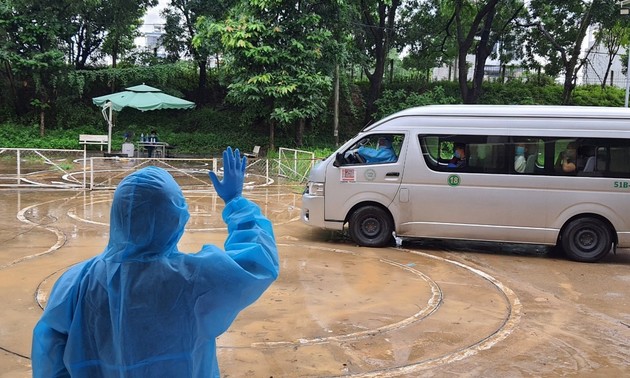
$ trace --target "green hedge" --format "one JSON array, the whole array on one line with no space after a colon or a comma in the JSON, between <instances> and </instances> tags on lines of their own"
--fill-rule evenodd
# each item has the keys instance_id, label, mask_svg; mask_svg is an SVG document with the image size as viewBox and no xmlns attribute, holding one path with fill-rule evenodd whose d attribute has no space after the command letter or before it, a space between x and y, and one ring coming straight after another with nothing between
<instances>
[{"instance_id":1,"label":"green hedge","mask_svg":"<svg viewBox=\"0 0 630 378\"><path fill-rule=\"evenodd\" d=\"M137 140L141 134L156 129L162 140L177 147L177 154L216 156L228 145L249 151L256 145L268 147L268 130L264 120L253 120L243 109L222 105L215 105L186 110L166 110L142 112L132 109L127 109L115 114L115 125L112 138L112 149L119 152L126 134ZM38 120L35 116L17 121L5 121L0 124L0 147L19 148L48 148L81 149L78 140L78 134L107 134L107 125L98 108L80 101L68 100L59 100L56 105L58 125L47 128L45 137L40 138ZM385 86L383 94L377 102L377 119L407 107L439 103L459 103L458 83L450 82L415 83L405 82ZM528 82L511 81L503 84L495 82L484 82L480 104L536 104L559 105L563 89L561 85L550 83L544 85ZM339 128L339 141L343 142L360 130L364 107L362 93L365 89L364 83L357 85L345 83L342 93L342 104ZM301 149L315 151L319 157L327 156L334 149L332 100L329 111L320 118L307 123ZM613 87L579 86L573 92L573 105L608 106L618 107L624 105L625 90ZM290 128L276 130L276 146L296 148L295 130Z\"/></svg>"}]
</instances>

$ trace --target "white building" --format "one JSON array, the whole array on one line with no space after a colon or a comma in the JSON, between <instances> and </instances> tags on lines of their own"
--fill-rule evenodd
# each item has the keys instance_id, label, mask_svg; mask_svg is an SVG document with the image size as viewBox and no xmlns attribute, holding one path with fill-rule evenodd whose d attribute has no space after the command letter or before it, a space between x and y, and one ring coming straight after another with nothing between
<instances>
[{"instance_id":1,"label":"white building","mask_svg":"<svg viewBox=\"0 0 630 378\"><path fill-rule=\"evenodd\" d=\"M502 76L506 79L518 77L522 77L524 70L518 61L511 61L503 67L499 59L493 59L490 55L486 61L484 72L484 80L499 80ZM437 81L448 80L452 81L457 79L458 75L458 64L456 59L452 64L434 68L432 72L432 80ZM468 66L467 79L472 80L474 72L475 55L469 54L466 58ZM499 56L498 51L499 48L497 43L494 48L492 55Z\"/></svg>"},{"instance_id":2,"label":"white building","mask_svg":"<svg viewBox=\"0 0 630 378\"><path fill-rule=\"evenodd\" d=\"M154 53L157 57L164 58L166 57L166 52L164 48L160 43L160 39L164 34L164 30L163 25L159 24L154 24L150 25L144 24L140 29L141 34L142 36L136 39L136 45L143 49L149 52Z\"/></svg>"},{"instance_id":3,"label":"white building","mask_svg":"<svg viewBox=\"0 0 630 378\"><path fill-rule=\"evenodd\" d=\"M609 55L604 46L596 45L592 49L589 55L587 64L583 67L578 84L586 84L601 85L604 77L609 60ZM626 76L622 72L622 58L625 53L624 47L621 47L613 60L606 82L606 86L614 86L622 88L626 88ZM596 28L590 27L588 33L583 50L585 53L589 48L595 44L595 36Z\"/></svg>"}]
</instances>

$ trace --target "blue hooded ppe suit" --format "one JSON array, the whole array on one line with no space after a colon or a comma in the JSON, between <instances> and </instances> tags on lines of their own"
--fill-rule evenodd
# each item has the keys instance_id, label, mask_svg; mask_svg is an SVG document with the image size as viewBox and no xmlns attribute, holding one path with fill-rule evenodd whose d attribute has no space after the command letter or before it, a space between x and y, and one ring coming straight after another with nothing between
<instances>
[{"instance_id":1,"label":"blue hooded ppe suit","mask_svg":"<svg viewBox=\"0 0 630 378\"><path fill-rule=\"evenodd\" d=\"M154 167L147 167L126 177L115 191L111 211L109 243L102 254L72 267L60 277L54 286L44 312L33 333L32 358L34 377L219 377L215 339L226 330L240 311L255 301L278 276L278 256L271 222L262 215L258 206L238 194L226 204L222 216L229 228L224 250L207 244L196 254L186 254L178 251L177 246L189 217L186 201L179 186L167 171Z\"/></svg>"},{"instance_id":2,"label":"blue hooded ppe suit","mask_svg":"<svg viewBox=\"0 0 630 378\"><path fill-rule=\"evenodd\" d=\"M389 162L394 162L397 160L397 156L392 146L391 141L383 139L384 140L379 140L379 145L377 149L362 146L356 151L365 159L366 163Z\"/></svg>"}]
</instances>

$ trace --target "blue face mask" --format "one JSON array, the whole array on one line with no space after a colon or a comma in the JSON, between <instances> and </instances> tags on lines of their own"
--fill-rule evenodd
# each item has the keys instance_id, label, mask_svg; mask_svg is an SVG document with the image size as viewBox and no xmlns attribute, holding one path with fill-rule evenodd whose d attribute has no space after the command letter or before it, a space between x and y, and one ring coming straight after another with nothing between
<instances>
[{"instance_id":1,"label":"blue face mask","mask_svg":"<svg viewBox=\"0 0 630 378\"><path fill-rule=\"evenodd\" d=\"M522 146L517 146L516 149L516 155L522 156L523 154L524 156L525 148Z\"/></svg>"},{"instance_id":2,"label":"blue face mask","mask_svg":"<svg viewBox=\"0 0 630 378\"><path fill-rule=\"evenodd\" d=\"M459 150L456 150L454 156L459 159L460 157L461 159L461 155Z\"/></svg>"}]
</instances>

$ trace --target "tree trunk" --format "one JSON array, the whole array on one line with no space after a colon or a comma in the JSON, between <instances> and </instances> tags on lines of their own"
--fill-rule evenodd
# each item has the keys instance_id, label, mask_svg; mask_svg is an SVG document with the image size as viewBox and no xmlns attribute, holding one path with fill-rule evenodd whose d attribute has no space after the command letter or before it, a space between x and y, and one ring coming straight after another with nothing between
<instances>
[{"instance_id":1,"label":"tree trunk","mask_svg":"<svg viewBox=\"0 0 630 378\"><path fill-rule=\"evenodd\" d=\"M370 75L366 72L370 83L369 90L366 102L366 111L364 121L364 126L370 124L373 120L372 116L376 111L375 102L378 98L380 94L384 74L385 70L386 58L383 53L382 43L379 47L377 44L375 55L376 55L376 62L374 72Z\"/></svg>"},{"instance_id":2,"label":"tree trunk","mask_svg":"<svg viewBox=\"0 0 630 378\"><path fill-rule=\"evenodd\" d=\"M118 42L117 39L114 43L114 45L112 51L112 68L116 68L117 64L118 50Z\"/></svg>"},{"instance_id":3,"label":"tree trunk","mask_svg":"<svg viewBox=\"0 0 630 378\"><path fill-rule=\"evenodd\" d=\"M485 74L485 66L487 58L490 54L494 45L490 38L492 25L494 21L494 17L496 13L496 7L492 6L485 15L483 25L483 29L477 46L475 60L475 66L471 90L467 94L467 98L464 103L474 104L477 103L481 94L482 86Z\"/></svg>"},{"instance_id":4,"label":"tree trunk","mask_svg":"<svg viewBox=\"0 0 630 378\"><path fill-rule=\"evenodd\" d=\"M274 151L275 149L275 123L274 121L270 121L269 126L269 151Z\"/></svg>"},{"instance_id":5,"label":"tree trunk","mask_svg":"<svg viewBox=\"0 0 630 378\"><path fill-rule=\"evenodd\" d=\"M335 68L335 76L334 99L334 121L333 119L334 127L334 132L335 146L339 146L339 113L340 91L339 65L337 64Z\"/></svg>"},{"instance_id":6,"label":"tree trunk","mask_svg":"<svg viewBox=\"0 0 630 378\"><path fill-rule=\"evenodd\" d=\"M40 137L44 137L45 135L45 112L43 108L41 109L40 110Z\"/></svg>"},{"instance_id":7,"label":"tree trunk","mask_svg":"<svg viewBox=\"0 0 630 378\"><path fill-rule=\"evenodd\" d=\"M386 66L389 50L393 43L395 35L394 30L396 14L397 8L401 5L401 0L391 0L387 1L379 0L377 3L377 11L374 15L366 4L362 2L362 21L366 28L365 32L371 34L373 40L374 54L372 58L376 61L374 71L371 75L365 68L364 70L370 83L369 90L366 101L366 111L364 119L364 125L370 124L373 120L372 115L377 110L374 105L380 94Z\"/></svg>"},{"instance_id":8,"label":"tree trunk","mask_svg":"<svg viewBox=\"0 0 630 378\"><path fill-rule=\"evenodd\" d=\"M572 92L575 86L574 81L574 76L567 73L565 76L563 89L562 102L563 105L569 105L571 100L572 94ZM572 73L575 68L575 65L570 65L567 69L567 70L571 70Z\"/></svg>"},{"instance_id":9,"label":"tree trunk","mask_svg":"<svg viewBox=\"0 0 630 378\"><path fill-rule=\"evenodd\" d=\"M118 41L114 41L114 46L112 50L112 68L116 68L117 63L118 49ZM115 85L116 85L115 81L115 77L116 76L112 75L111 80L111 84L110 89L112 94L113 93L115 92Z\"/></svg>"},{"instance_id":10,"label":"tree trunk","mask_svg":"<svg viewBox=\"0 0 630 378\"><path fill-rule=\"evenodd\" d=\"M302 118L298 120L298 126L296 136L296 143L298 147L302 147L303 145L303 138L305 126L305 120L306 119Z\"/></svg>"},{"instance_id":11,"label":"tree trunk","mask_svg":"<svg viewBox=\"0 0 630 378\"><path fill-rule=\"evenodd\" d=\"M5 59L4 63L6 74L9 81L9 84L13 98L14 107L14 111L19 115L20 113L18 109L19 109L19 104L18 95L15 83L15 79L13 75L11 65L9 61Z\"/></svg>"},{"instance_id":12,"label":"tree trunk","mask_svg":"<svg viewBox=\"0 0 630 378\"><path fill-rule=\"evenodd\" d=\"M613 61L612 61L616 55L614 56L609 55L609 57L607 67L605 71L604 77L601 84L601 88L604 89L606 85L607 79L610 73L612 64L613 64ZM612 83L611 81L611 85L612 87Z\"/></svg>"},{"instance_id":13,"label":"tree trunk","mask_svg":"<svg viewBox=\"0 0 630 378\"><path fill-rule=\"evenodd\" d=\"M594 1L589 7L581 22L579 30L569 60L565 62L565 76L562 103L564 105L569 105L572 97L572 92L575 87L575 82L577 75L576 69L578 61L580 57L582 43L586 35L586 33L591 22L593 12L593 6L595 3ZM588 58L588 52L587 55L584 59Z\"/></svg>"},{"instance_id":14,"label":"tree trunk","mask_svg":"<svg viewBox=\"0 0 630 378\"><path fill-rule=\"evenodd\" d=\"M466 58L468 50L468 46L460 46L458 56L458 81L460 89L462 101L466 104L467 103L469 89L467 79L468 74L468 70Z\"/></svg>"},{"instance_id":15,"label":"tree trunk","mask_svg":"<svg viewBox=\"0 0 630 378\"><path fill-rule=\"evenodd\" d=\"M393 78L394 66L394 60L392 59L390 59L390 76L389 80L390 86L393 82Z\"/></svg>"},{"instance_id":16,"label":"tree trunk","mask_svg":"<svg viewBox=\"0 0 630 378\"><path fill-rule=\"evenodd\" d=\"M207 87L207 59L200 59L198 60L199 74L198 89L200 102L203 104L208 104L208 94L206 89Z\"/></svg>"}]
</instances>

